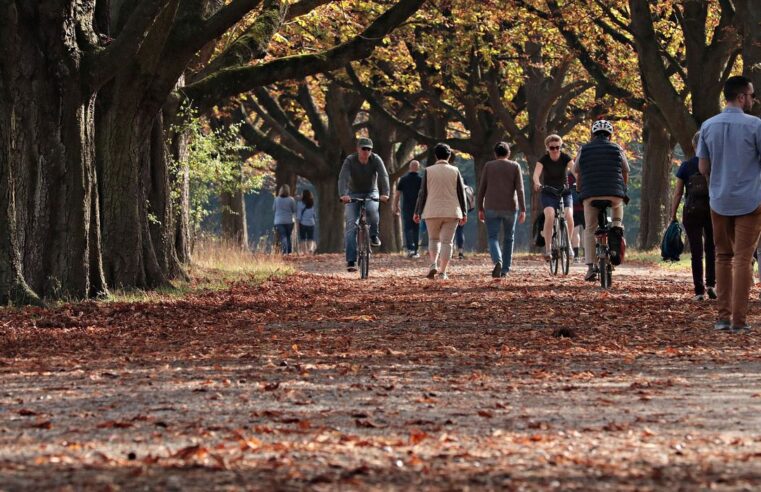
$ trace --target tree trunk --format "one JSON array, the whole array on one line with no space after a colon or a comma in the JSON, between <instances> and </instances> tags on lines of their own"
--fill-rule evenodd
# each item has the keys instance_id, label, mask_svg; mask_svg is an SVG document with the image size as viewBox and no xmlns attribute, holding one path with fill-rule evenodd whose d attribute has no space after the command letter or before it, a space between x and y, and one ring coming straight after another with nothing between
<instances>
[{"instance_id":1,"label":"tree trunk","mask_svg":"<svg viewBox=\"0 0 761 492\"><path fill-rule=\"evenodd\" d=\"M246 213L243 193L239 189L233 192L223 191L220 195L221 219L221 230L222 238L229 242L242 248L248 248L248 237L246 225Z\"/></svg>"},{"instance_id":2,"label":"tree trunk","mask_svg":"<svg viewBox=\"0 0 761 492\"><path fill-rule=\"evenodd\" d=\"M4 20L0 25L0 166L0 203L3 213L0 223L0 279L3 283L0 302L36 302L35 294L48 298L82 298L91 293L91 241L98 237L90 232L95 174L93 169L94 95L86 91L80 70L81 58L75 30L80 20L77 16L87 14L74 9L50 9L39 12L34 4L19 10L15 3L4 2L0 14Z\"/></svg>"},{"instance_id":3,"label":"tree trunk","mask_svg":"<svg viewBox=\"0 0 761 492\"><path fill-rule=\"evenodd\" d=\"M344 246L344 206L339 200L337 178L333 176L329 176L318 180L313 180L312 182L316 190L317 214L319 233L319 242L317 251L320 253L333 253L342 251Z\"/></svg>"},{"instance_id":4,"label":"tree trunk","mask_svg":"<svg viewBox=\"0 0 761 492\"><path fill-rule=\"evenodd\" d=\"M173 187L177 192L177 199L173 202L174 220L174 246L178 260L183 264L189 264L191 260L192 242L190 220L190 172L188 162L188 139L185 134L169 131L170 133L167 138L171 158L174 164L170 179Z\"/></svg>"},{"instance_id":5,"label":"tree trunk","mask_svg":"<svg viewBox=\"0 0 761 492\"><path fill-rule=\"evenodd\" d=\"M174 222L176 215L174 211L175 205L172 200L172 178L170 170L170 156L166 141L166 134L163 117L160 113L154 123L151 134L149 159L145 160L142 183L147 193L148 220L150 236L152 240L152 247L155 252L162 275L170 279L179 278L187 279L187 276L176 253L174 235L175 229Z\"/></svg>"},{"instance_id":6,"label":"tree trunk","mask_svg":"<svg viewBox=\"0 0 761 492\"><path fill-rule=\"evenodd\" d=\"M642 177L639 244L641 249L650 249L658 245L667 219L670 199L670 177L672 148L671 137L666 129L666 125L657 108L651 106L645 112L643 136L644 140L644 156Z\"/></svg>"},{"instance_id":7,"label":"tree trunk","mask_svg":"<svg viewBox=\"0 0 761 492\"><path fill-rule=\"evenodd\" d=\"M737 10L738 14L743 21L743 46L742 50L743 64L743 75L747 77L753 82L754 88L761 88L761 4L755 0L741 0L737 2ZM761 115L761 104L755 101L752 114Z\"/></svg>"}]
</instances>

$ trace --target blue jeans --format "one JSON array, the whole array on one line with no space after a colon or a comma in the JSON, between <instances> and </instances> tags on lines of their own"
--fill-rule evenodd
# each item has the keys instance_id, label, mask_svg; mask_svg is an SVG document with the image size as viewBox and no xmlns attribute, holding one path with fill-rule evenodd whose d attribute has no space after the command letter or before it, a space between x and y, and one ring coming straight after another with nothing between
<instances>
[{"instance_id":1,"label":"blue jeans","mask_svg":"<svg viewBox=\"0 0 761 492\"><path fill-rule=\"evenodd\" d=\"M293 222L289 224L276 224L275 227L279 235L281 244L281 252L284 254L288 254L292 253L292 247L291 236L294 226Z\"/></svg>"},{"instance_id":2,"label":"blue jeans","mask_svg":"<svg viewBox=\"0 0 761 492\"><path fill-rule=\"evenodd\" d=\"M504 211L485 209L485 220L487 232L489 250L493 263L502 263L502 272L509 272L512 261L514 237L514 232L517 216L516 211ZM504 226L504 241L502 250L500 250L499 239L500 227Z\"/></svg>"},{"instance_id":3,"label":"blue jeans","mask_svg":"<svg viewBox=\"0 0 761 492\"><path fill-rule=\"evenodd\" d=\"M359 203L349 203L345 205L345 242L346 258L347 262L356 262L357 258L357 251L356 234L360 205ZM367 215L367 220L370 227L370 233L371 237L378 235L379 225L379 203L372 201L365 204ZM378 198L378 193L350 193L350 198Z\"/></svg>"},{"instance_id":4,"label":"blue jeans","mask_svg":"<svg viewBox=\"0 0 761 492\"><path fill-rule=\"evenodd\" d=\"M464 232L464 225L458 225L455 235L455 243L458 250L463 250L464 248L465 235Z\"/></svg>"},{"instance_id":5,"label":"blue jeans","mask_svg":"<svg viewBox=\"0 0 761 492\"><path fill-rule=\"evenodd\" d=\"M408 211L402 210L401 214L403 227L405 246L408 252L418 252L419 242L420 224L415 223L413 220L414 211Z\"/></svg>"}]
</instances>

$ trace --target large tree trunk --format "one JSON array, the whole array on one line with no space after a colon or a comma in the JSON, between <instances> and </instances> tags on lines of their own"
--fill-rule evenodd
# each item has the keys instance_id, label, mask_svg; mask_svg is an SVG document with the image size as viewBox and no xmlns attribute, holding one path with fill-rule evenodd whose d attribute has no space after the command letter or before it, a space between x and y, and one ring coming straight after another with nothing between
<instances>
[{"instance_id":1,"label":"large tree trunk","mask_svg":"<svg viewBox=\"0 0 761 492\"><path fill-rule=\"evenodd\" d=\"M337 178L329 175L327 178L312 181L316 191L317 210L319 235L318 253L332 253L342 251L344 246L344 206L339 200Z\"/></svg>"},{"instance_id":2,"label":"large tree trunk","mask_svg":"<svg viewBox=\"0 0 761 492\"><path fill-rule=\"evenodd\" d=\"M221 232L223 239L242 248L248 248L248 237L246 225L246 213L243 192L239 189L233 192L223 191L220 195L221 221Z\"/></svg>"},{"instance_id":3,"label":"large tree trunk","mask_svg":"<svg viewBox=\"0 0 761 492\"><path fill-rule=\"evenodd\" d=\"M671 158L673 146L664 121L656 107L649 107L645 112L643 138L644 136L644 156L642 177L639 244L641 249L650 249L658 245L667 219L670 197L670 184Z\"/></svg>"},{"instance_id":4,"label":"large tree trunk","mask_svg":"<svg viewBox=\"0 0 761 492\"><path fill-rule=\"evenodd\" d=\"M753 82L754 88L761 88L761 4L756 0L740 0L736 3L738 15L743 21L743 46L742 50L743 64L743 75L747 77ZM756 116L761 115L761 104L755 102L753 112Z\"/></svg>"},{"instance_id":5,"label":"large tree trunk","mask_svg":"<svg viewBox=\"0 0 761 492\"><path fill-rule=\"evenodd\" d=\"M4 2L0 11L0 107L0 203L3 215L0 221L0 275L3 285L0 302L31 302L35 300L34 292L42 297L55 298L67 297L82 298L91 293L91 278L98 273L91 271L91 241L97 240L97 231L90 232L95 174L93 169L94 95L86 91L81 75L81 53L77 45L77 15L87 15L75 9L56 8L37 12L33 5L19 11L14 3Z\"/></svg>"}]
</instances>

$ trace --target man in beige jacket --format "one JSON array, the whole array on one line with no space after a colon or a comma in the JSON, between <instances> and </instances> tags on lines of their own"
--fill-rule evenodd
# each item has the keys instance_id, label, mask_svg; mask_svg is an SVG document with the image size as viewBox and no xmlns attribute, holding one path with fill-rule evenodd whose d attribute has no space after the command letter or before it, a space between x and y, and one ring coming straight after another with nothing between
<instances>
[{"instance_id":1,"label":"man in beige jacket","mask_svg":"<svg viewBox=\"0 0 761 492\"><path fill-rule=\"evenodd\" d=\"M439 272L439 278L448 279L447 268L451 257L454 236L458 224L464 224L467 220L467 208L464 183L459 169L448 163L453 151L447 144L439 143L434 147L434 154L437 159L435 164L427 167L419 195L413 220L419 224L421 217L425 219L429 237L429 256L431 260L431 264L427 277L433 280Z\"/></svg>"}]
</instances>

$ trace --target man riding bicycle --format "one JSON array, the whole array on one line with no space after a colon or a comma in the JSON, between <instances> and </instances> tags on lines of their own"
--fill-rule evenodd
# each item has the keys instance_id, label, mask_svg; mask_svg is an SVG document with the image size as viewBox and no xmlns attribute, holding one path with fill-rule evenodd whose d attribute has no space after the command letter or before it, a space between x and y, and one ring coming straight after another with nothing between
<instances>
[{"instance_id":1,"label":"man riding bicycle","mask_svg":"<svg viewBox=\"0 0 761 492\"><path fill-rule=\"evenodd\" d=\"M576 186L583 204L586 227L584 233L585 262L589 268L585 276L585 281L594 281L598 275L595 266L595 230L599 209L591 204L595 201L607 201L611 203L613 229L618 228L617 234L623 234L623 204L628 200L626 196L629 171L628 161L621 147L610 141L613 131L613 125L607 120L599 120L594 122L591 129L592 140L581 148L575 159L574 171L577 177Z\"/></svg>"},{"instance_id":2,"label":"man riding bicycle","mask_svg":"<svg viewBox=\"0 0 761 492\"><path fill-rule=\"evenodd\" d=\"M572 157L562 151L563 141L559 135L553 134L546 137L545 142L547 152L536 164L533 176L534 192L541 192L541 204L545 218L543 232L545 240L545 259L549 261L551 257L551 240L552 230L555 218L555 210L559 208L559 204L562 199L565 209L565 217L569 238L574 228L572 201L570 193L561 196L542 190L542 185L553 188L560 192L568 187L568 175L574 164Z\"/></svg>"},{"instance_id":3,"label":"man riding bicycle","mask_svg":"<svg viewBox=\"0 0 761 492\"><path fill-rule=\"evenodd\" d=\"M359 210L359 203L351 203L352 198L374 198L384 202L388 200L390 193L389 177L383 161L378 155L373 153L373 142L368 138L359 138L357 144L357 152L350 155L345 159L339 174L338 187L341 201L345 203L345 243L347 266L347 270L351 272L356 271L357 250L356 233ZM381 244L379 236L379 221L378 202L371 201L366 203L367 219L370 227L371 245L378 248Z\"/></svg>"}]
</instances>

